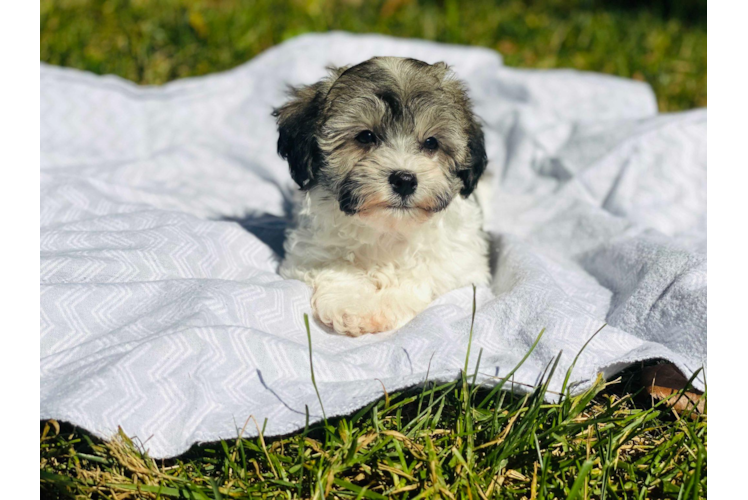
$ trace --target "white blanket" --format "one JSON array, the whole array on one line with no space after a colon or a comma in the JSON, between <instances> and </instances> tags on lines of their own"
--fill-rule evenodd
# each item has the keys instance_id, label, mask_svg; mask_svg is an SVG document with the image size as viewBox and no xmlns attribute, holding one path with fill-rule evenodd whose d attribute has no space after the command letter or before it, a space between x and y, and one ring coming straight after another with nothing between
<instances>
[{"instance_id":1,"label":"white blanket","mask_svg":"<svg viewBox=\"0 0 748 500\"><path fill-rule=\"evenodd\" d=\"M478 289L470 373L482 348L478 380L491 385L518 363L543 327L546 331L534 353L514 376L515 383L535 385L551 359L563 351L551 389L557 391L574 357L594 332L608 323L581 355L572 374L572 391L582 391L600 372L609 377L636 360L668 358L689 376L706 363L707 301L706 272L706 110L659 116L651 89L643 83L590 73L503 68L500 56L489 50L391 38L334 33L298 37L229 72L143 88L121 79L41 65L41 417L69 421L105 438L120 427L143 440L154 458L184 453L194 443L235 437L247 418L267 419L266 435L284 434L304 426L306 404L314 421L322 416L311 380L303 315L310 312L310 291L304 283L280 278L277 273L292 184L286 164L276 154L276 129L270 110L284 101L284 85L316 82L329 64L356 63L375 55L411 56L428 62L447 61L468 84L479 116L483 119L494 193L488 226L493 238L493 288ZM471 318L472 288L447 293L399 331L353 338L333 335L311 322L316 379L328 417L348 413L389 392L430 380L455 379L464 365ZM257 433L250 423L246 435Z\"/></svg>"}]
</instances>

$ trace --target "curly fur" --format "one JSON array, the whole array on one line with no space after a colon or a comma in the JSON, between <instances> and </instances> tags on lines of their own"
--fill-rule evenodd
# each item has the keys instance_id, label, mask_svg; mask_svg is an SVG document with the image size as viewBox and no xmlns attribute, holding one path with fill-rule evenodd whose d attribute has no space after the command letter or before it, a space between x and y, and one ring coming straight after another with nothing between
<instances>
[{"instance_id":1,"label":"curly fur","mask_svg":"<svg viewBox=\"0 0 748 500\"><path fill-rule=\"evenodd\" d=\"M390 330L404 325L439 295L464 285L488 283L488 243L482 231L481 211L473 193L487 163L481 128L472 112L465 88L444 63L430 65L413 59L374 58L355 66L330 69L330 76L313 85L291 89L291 100L275 112L279 130L278 151L289 163L291 175L303 191L295 228L291 230L285 244L286 256L280 270L283 277L305 281L313 288L312 305L316 319L338 332L353 335Z\"/></svg>"}]
</instances>

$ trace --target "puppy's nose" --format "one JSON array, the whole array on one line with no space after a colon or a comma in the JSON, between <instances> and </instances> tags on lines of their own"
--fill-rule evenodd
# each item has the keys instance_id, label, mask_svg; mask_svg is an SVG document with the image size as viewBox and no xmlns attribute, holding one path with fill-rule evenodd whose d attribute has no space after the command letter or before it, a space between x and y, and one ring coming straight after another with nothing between
<instances>
[{"instance_id":1,"label":"puppy's nose","mask_svg":"<svg viewBox=\"0 0 748 500\"><path fill-rule=\"evenodd\" d=\"M393 191L402 197L405 197L415 192L417 185L417 179L415 174L403 171L396 171L391 174L389 178L389 183L391 184Z\"/></svg>"}]
</instances>

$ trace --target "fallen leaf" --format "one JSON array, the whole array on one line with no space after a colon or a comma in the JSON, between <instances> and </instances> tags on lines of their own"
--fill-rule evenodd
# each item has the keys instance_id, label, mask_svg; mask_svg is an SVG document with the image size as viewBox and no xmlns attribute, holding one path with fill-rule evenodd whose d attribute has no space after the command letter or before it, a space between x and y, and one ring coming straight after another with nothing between
<instances>
[{"instance_id":1,"label":"fallen leaf","mask_svg":"<svg viewBox=\"0 0 748 500\"><path fill-rule=\"evenodd\" d=\"M646 367L642 370L641 381L647 393L657 400L667 399L665 404L678 412L693 411L692 418L704 413L704 400L701 392L691 387L678 398L677 394L686 387L688 380L673 364L667 363Z\"/></svg>"}]
</instances>

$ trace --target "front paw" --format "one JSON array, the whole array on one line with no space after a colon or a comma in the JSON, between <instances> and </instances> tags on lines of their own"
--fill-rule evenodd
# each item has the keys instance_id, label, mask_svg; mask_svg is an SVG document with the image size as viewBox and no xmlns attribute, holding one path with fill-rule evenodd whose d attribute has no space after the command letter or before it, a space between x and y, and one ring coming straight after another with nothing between
<instances>
[{"instance_id":1,"label":"front paw","mask_svg":"<svg viewBox=\"0 0 748 500\"><path fill-rule=\"evenodd\" d=\"M339 333L355 337L368 333L378 333L392 329L397 326L384 311L354 305L350 303L342 303L336 304L332 301L313 299L312 304L315 317L322 323Z\"/></svg>"},{"instance_id":2,"label":"front paw","mask_svg":"<svg viewBox=\"0 0 748 500\"><path fill-rule=\"evenodd\" d=\"M339 316L333 316L332 321L327 325L332 327L336 332L355 337L369 333L377 333L391 330L399 326L394 320L390 318L381 310L376 312L344 312Z\"/></svg>"},{"instance_id":3,"label":"front paw","mask_svg":"<svg viewBox=\"0 0 748 500\"><path fill-rule=\"evenodd\" d=\"M330 327L338 333L355 337L368 333L377 333L394 329L406 323L413 317L413 312L405 312L397 308L387 307L379 297L366 298L362 297L347 297L330 294L315 293L312 298L312 307L316 318L322 323Z\"/></svg>"}]
</instances>

